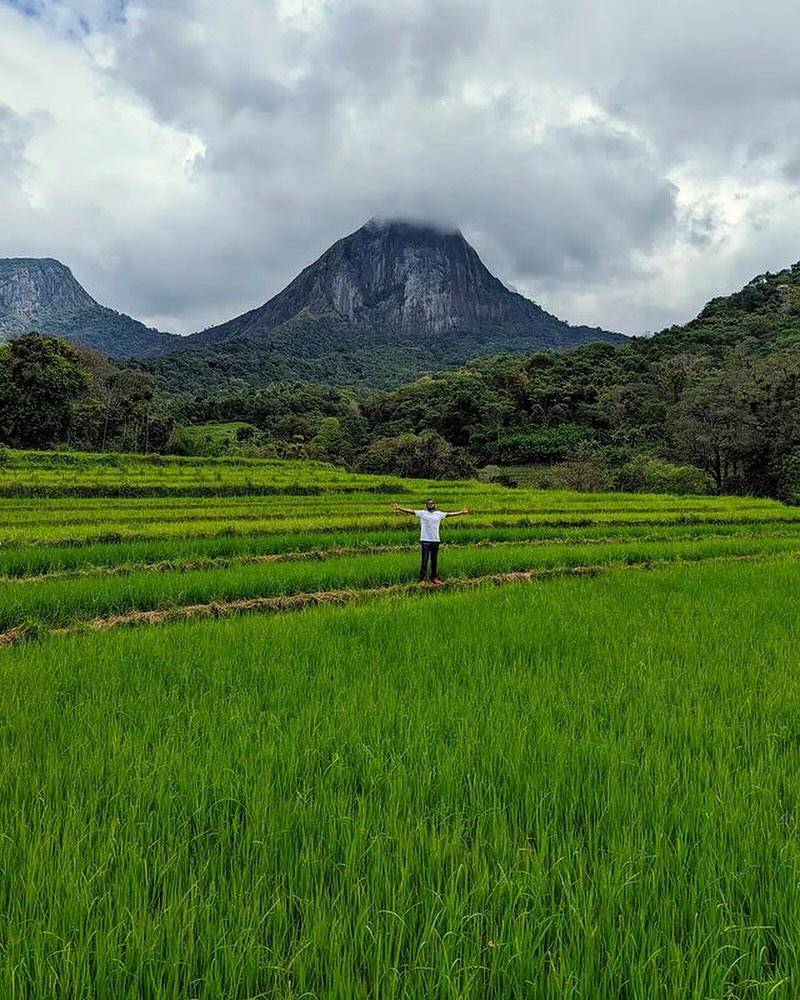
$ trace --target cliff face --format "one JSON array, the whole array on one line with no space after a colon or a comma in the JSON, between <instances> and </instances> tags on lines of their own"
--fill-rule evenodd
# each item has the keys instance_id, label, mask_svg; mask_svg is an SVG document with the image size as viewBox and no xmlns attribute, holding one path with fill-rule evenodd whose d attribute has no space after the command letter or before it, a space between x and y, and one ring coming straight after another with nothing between
<instances>
[{"instance_id":1,"label":"cliff face","mask_svg":"<svg viewBox=\"0 0 800 1000\"><path fill-rule=\"evenodd\" d=\"M498 334L504 332L529 338L530 348L574 346L592 339L625 340L621 335L567 325L522 296L508 290L485 266L460 232L443 232L429 227L400 222L371 222L335 244L276 296L258 309L190 338L190 342L211 344L232 338L260 336L302 314L317 316L333 316L357 328L370 328L380 340L418 341L449 331Z\"/></svg>"},{"instance_id":2,"label":"cliff face","mask_svg":"<svg viewBox=\"0 0 800 1000\"><path fill-rule=\"evenodd\" d=\"M98 307L98 303L90 296L74 278L68 267L53 259L15 258L0 261L0 322L7 331L20 333L28 332L32 318L47 317L54 319L60 314L71 313Z\"/></svg>"},{"instance_id":3,"label":"cliff face","mask_svg":"<svg viewBox=\"0 0 800 1000\"><path fill-rule=\"evenodd\" d=\"M179 338L145 327L142 323L97 303L76 280L69 268L56 260L45 258L0 258L0 328L6 336L13 337L34 330L40 333L66 337L113 357L156 354L168 349Z\"/></svg>"},{"instance_id":4,"label":"cliff face","mask_svg":"<svg viewBox=\"0 0 800 1000\"><path fill-rule=\"evenodd\" d=\"M400 223L381 226L373 222L333 247L288 289L301 294L314 312L333 311L354 323L367 319L398 333L426 335L454 329L473 329L484 325L522 319L526 311L486 268L460 233L444 233Z\"/></svg>"},{"instance_id":5,"label":"cliff face","mask_svg":"<svg viewBox=\"0 0 800 1000\"><path fill-rule=\"evenodd\" d=\"M529 310L490 273L460 233L445 233L401 223L382 225L371 223L327 252L310 273L309 305L320 310L327 306L354 323L369 315L370 320L399 333L428 335L455 329L470 330L484 326L523 321Z\"/></svg>"}]
</instances>

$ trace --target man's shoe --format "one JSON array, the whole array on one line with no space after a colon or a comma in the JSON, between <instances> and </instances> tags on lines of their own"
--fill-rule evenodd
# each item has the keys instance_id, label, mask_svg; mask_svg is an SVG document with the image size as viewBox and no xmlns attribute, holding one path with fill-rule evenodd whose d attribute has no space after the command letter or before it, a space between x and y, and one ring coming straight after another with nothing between
<instances>
[{"instance_id":1,"label":"man's shoe","mask_svg":"<svg viewBox=\"0 0 800 1000\"><path fill-rule=\"evenodd\" d=\"M437 577L431 579L432 584L441 585L445 582L443 580Z\"/></svg>"}]
</instances>

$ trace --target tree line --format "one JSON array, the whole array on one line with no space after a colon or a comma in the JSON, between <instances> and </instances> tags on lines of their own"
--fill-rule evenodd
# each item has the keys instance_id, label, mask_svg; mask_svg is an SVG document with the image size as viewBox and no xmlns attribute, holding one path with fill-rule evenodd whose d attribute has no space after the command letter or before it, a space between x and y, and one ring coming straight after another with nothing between
<instances>
[{"instance_id":1,"label":"tree line","mask_svg":"<svg viewBox=\"0 0 800 1000\"><path fill-rule=\"evenodd\" d=\"M496 468L499 479L508 466L547 466L559 484L590 488L648 489L683 492L727 492L788 497L797 489L800 472L800 346L764 353L757 341L748 340L709 351L663 354L647 340L619 347L597 342L568 353L545 351L525 358L502 356L484 360L383 393L296 384L263 390L245 389L183 400L182 417L188 421L243 420L257 429L249 441L277 454L305 455L337 462L363 471L426 476L473 475L477 469Z\"/></svg>"},{"instance_id":2,"label":"tree line","mask_svg":"<svg viewBox=\"0 0 800 1000\"><path fill-rule=\"evenodd\" d=\"M203 446L183 429L208 422L243 421L231 448L250 455L321 458L359 471L446 478L483 474L513 484L509 470L524 466L547 471L551 484L578 488L740 493L789 498L800 492L800 343L785 338L771 343L750 335L737 341L688 343L682 338L657 337L620 346L597 342L567 353L546 351L524 357L500 355L386 391L297 383L254 389L243 383L220 393L158 394L149 376L58 340L30 335L0 346L0 443L20 447L49 447L58 443L85 449L203 453Z\"/></svg>"},{"instance_id":3,"label":"tree line","mask_svg":"<svg viewBox=\"0 0 800 1000\"><path fill-rule=\"evenodd\" d=\"M758 275L738 293L712 299L693 321L619 347L597 342L567 353L545 351L526 356L502 355L476 361L449 372L427 376L393 390L368 392L298 383L258 391L243 383L216 393L184 394L179 421L245 420L253 427L249 446L321 457L363 470L425 476L469 474L477 469L512 482L520 466L540 471L537 482L587 489L631 489L684 492L731 492L790 498L800 493L800 266L800 262L778 272Z\"/></svg>"}]
</instances>

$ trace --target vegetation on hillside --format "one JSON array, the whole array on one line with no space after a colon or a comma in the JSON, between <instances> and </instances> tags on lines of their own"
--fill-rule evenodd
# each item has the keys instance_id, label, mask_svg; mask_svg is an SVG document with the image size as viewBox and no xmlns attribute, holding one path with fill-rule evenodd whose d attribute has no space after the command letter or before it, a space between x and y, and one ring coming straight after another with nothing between
<instances>
[{"instance_id":1,"label":"vegetation on hillside","mask_svg":"<svg viewBox=\"0 0 800 1000\"><path fill-rule=\"evenodd\" d=\"M177 392L167 396L155 390L149 376L133 369L116 367L96 355L29 337L0 347L0 444L46 447L66 442L79 447L215 455L230 452L246 455L320 459L365 472L446 478L481 473L513 484L510 468L545 468L535 481L590 490L615 488L700 493L711 491L748 493L791 499L800 492L800 264L774 275L761 275L735 295L712 300L693 322L623 346L595 342L568 353L549 351L525 356L499 355L385 390L364 388L370 366L383 365L388 356L364 346L364 368L345 355L331 355L332 370L348 370L354 386L283 380L277 366L264 374L272 384L258 389L225 369L223 355L216 359L213 377L194 386L184 353L171 358ZM240 424L233 435L213 431L212 424ZM302 333L327 334L306 316ZM221 373L228 382L225 391L207 391ZM436 350L447 351L447 337L437 340ZM276 344L289 333L275 330Z\"/></svg>"},{"instance_id":2,"label":"vegetation on hillside","mask_svg":"<svg viewBox=\"0 0 800 1000\"><path fill-rule=\"evenodd\" d=\"M151 374L160 388L167 392L182 392L187 385L202 393L228 391L243 382L250 388L263 388L275 383L309 382L343 386L361 386L376 389L395 386L424 374L454 368L475 358L497 353L526 354L537 346L546 347L553 339L547 327L533 334L529 328L486 328L480 332L446 331L422 338L379 328L353 326L334 313L315 315L305 310L270 331L256 335L239 335L211 344L191 343L164 357L132 360L128 363ZM599 339L607 333L583 328L574 328L576 342Z\"/></svg>"},{"instance_id":3,"label":"vegetation on hillside","mask_svg":"<svg viewBox=\"0 0 800 1000\"><path fill-rule=\"evenodd\" d=\"M789 497L797 490L800 456L800 350L791 347L766 352L750 341L706 353L658 354L648 343L619 347L597 343L566 354L547 352L518 360L504 356L477 362L454 372L427 377L393 391L378 393L299 385L183 399L180 413L187 422L246 420L260 431L249 440L274 454L308 455L371 471L431 475L438 461L444 475L466 475L470 468L518 466L534 464L554 466L554 482L594 489L609 487L705 492L709 489Z\"/></svg>"},{"instance_id":4,"label":"vegetation on hillside","mask_svg":"<svg viewBox=\"0 0 800 1000\"><path fill-rule=\"evenodd\" d=\"M800 484L800 264L776 274L759 275L738 294L712 300L693 322L620 347L598 342L567 353L545 352L524 357L505 355L475 361L460 369L426 376L399 388L377 392L291 383L255 391L241 383L217 393L182 394L179 418L188 421L247 420L259 430L252 442L277 453L305 454L375 471L426 474L439 460L444 474L463 474L470 464L509 479L504 467L547 466L552 483L589 489L617 488L704 492L710 489L793 498Z\"/></svg>"}]
</instances>

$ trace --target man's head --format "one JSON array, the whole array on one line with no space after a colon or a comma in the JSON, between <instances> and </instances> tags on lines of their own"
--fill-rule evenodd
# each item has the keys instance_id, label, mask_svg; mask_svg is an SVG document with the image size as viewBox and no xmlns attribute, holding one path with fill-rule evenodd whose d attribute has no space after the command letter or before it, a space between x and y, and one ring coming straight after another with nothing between
<instances>
[{"instance_id":1,"label":"man's head","mask_svg":"<svg viewBox=\"0 0 800 1000\"><path fill-rule=\"evenodd\" d=\"M430 498L426 500L425 506L428 511L434 511L436 506L434 500Z\"/></svg>"}]
</instances>

